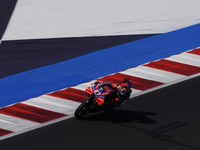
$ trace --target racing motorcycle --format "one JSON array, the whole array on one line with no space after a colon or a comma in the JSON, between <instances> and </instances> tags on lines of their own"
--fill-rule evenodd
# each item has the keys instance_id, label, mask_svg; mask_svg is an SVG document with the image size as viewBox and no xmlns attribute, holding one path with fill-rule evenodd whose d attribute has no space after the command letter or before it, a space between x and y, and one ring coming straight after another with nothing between
<instances>
[{"instance_id":1,"label":"racing motorcycle","mask_svg":"<svg viewBox=\"0 0 200 150\"><path fill-rule=\"evenodd\" d=\"M84 117L86 114L98 112L103 111L107 113L107 112L111 112L116 106L120 106L123 104L121 102L120 105L118 105L116 101L115 100L115 96L112 94L118 92L116 91L118 87L122 87L124 86L128 87L128 93L126 90L126 97L128 94L128 100L132 90L131 92L131 87L133 86L129 80L127 79L125 79L121 85L117 87L117 85L116 84L116 88L111 88L113 87L107 86L102 82L97 82L88 87L87 86L86 92L88 93L88 97L84 102L79 105L74 114L76 118L80 119Z\"/></svg>"}]
</instances>

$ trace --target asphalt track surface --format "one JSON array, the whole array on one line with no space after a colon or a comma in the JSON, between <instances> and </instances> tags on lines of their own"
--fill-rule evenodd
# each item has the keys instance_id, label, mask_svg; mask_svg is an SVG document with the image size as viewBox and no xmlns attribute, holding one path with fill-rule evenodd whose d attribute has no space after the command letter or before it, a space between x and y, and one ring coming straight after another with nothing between
<instances>
[{"instance_id":1,"label":"asphalt track surface","mask_svg":"<svg viewBox=\"0 0 200 150\"><path fill-rule=\"evenodd\" d=\"M1 149L5 149L9 150L13 149L18 150L42 150L46 149L50 150L79 149L83 149L87 150L94 149L98 150L105 149L126 149L147 150L152 149L173 150L181 150L200 149L199 137L200 129L199 130L200 122L199 118L200 112L199 108L200 104L199 99L200 95L199 91L200 87L200 78L198 77L192 79L143 95L130 100L130 102L122 107L117 109L109 116L107 116L103 113L99 113L84 120L77 120L76 118L72 118L44 127L0 141ZM38 56L43 54L43 51L38 51ZM35 63L33 60L27 63L30 65ZM11 71L8 70L8 74L12 74L12 68ZM112 43L114 42L113 38L108 43ZM51 60L54 58L49 59L49 64L52 64ZM52 51L51 56L53 52L58 55L57 51ZM102 45L106 46L106 44L102 41ZM31 54L32 52L29 48L28 52ZM26 66L21 69L27 70ZM64 56L62 53L58 58ZM39 62L43 63L42 58ZM72 55L67 57L76 57ZM71 48L73 45L68 44ZM47 50L45 54L49 54ZM8 57L12 58L12 54ZM23 60L27 60L25 56ZM96 46L96 49L101 49ZM95 41L99 44L98 40ZM48 59L44 62L47 63ZM132 40L136 40L133 37ZM70 51L67 52L70 55Z\"/></svg>"},{"instance_id":2,"label":"asphalt track surface","mask_svg":"<svg viewBox=\"0 0 200 150\"><path fill-rule=\"evenodd\" d=\"M128 104L115 110L108 116L103 113L99 113L95 115L88 117L84 120L79 120L72 118L44 127L0 141L0 148L8 150L55 150L75 150L73 149L81 150L100 150L104 149L127 150L133 149L140 150L153 150L157 149L168 150L200 150L200 128L199 130L200 123L199 114L200 116L199 102L200 95L199 91L200 87L200 78L197 77L192 79L173 85L131 99ZM0 48L0 60L1 78L17 73L69 59L111 46L121 44L141 38L147 37L152 35L140 36L133 36L108 37L105 41L106 37L92 38L53 39L41 40L7 41L2 41ZM1 37L8 22L8 19L16 2L12 0L12 4L5 8L5 13L1 17L7 16L4 20L0 27L0 35ZM1 0L2 4L7 4ZM77 46L77 41L80 41Z\"/></svg>"},{"instance_id":3,"label":"asphalt track surface","mask_svg":"<svg viewBox=\"0 0 200 150\"><path fill-rule=\"evenodd\" d=\"M0 141L1 149L5 149L9 150L13 149L18 150L42 150L46 149L51 150L66 150L64 149L72 150L77 149L88 150L114 149L119 150L124 149L131 150L129 149L144 150L154 149L171 150L199 150L200 148L199 138L200 128L199 130L200 122L199 118L200 112L199 108L200 104L199 99L200 95L199 91L200 87L200 78L196 77L187 81L166 87L144 95L131 99L129 103L117 109L109 116L107 116L103 113L99 113L95 115L87 117L85 120L77 120L76 118L72 118L41 128L29 132L4 140Z\"/></svg>"},{"instance_id":4,"label":"asphalt track surface","mask_svg":"<svg viewBox=\"0 0 200 150\"><path fill-rule=\"evenodd\" d=\"M91 37L69 38L45 39L28 40L24 40L2 41L0 48L0 68L1 72L0 77L1 78L18 73L29 70L60 62L87 54L93 52L107 48L126 43L148 37L156 35L157 34L149 34L145 35L133 35L115 36Z\"/></svg>"}]
</instances>

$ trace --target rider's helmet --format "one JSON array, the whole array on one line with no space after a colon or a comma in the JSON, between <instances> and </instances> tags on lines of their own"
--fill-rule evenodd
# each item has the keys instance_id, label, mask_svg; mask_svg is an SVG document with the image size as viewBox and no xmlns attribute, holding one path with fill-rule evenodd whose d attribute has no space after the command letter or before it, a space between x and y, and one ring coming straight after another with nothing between
<instances>
[{"instance_id":1,"label":"rider's helmet","mask_svg":"<svg viewBox=\"0 0 200 150\"><path fill-rule=\"evenodd\" d=\"M128 97L129 97L130 93L130 87L129 89L128 85L124 84L122 84L118 86L117 89L117 94L120 99L124 99Z\"/></svg>"},{"instance_id":2,"label":"rider's helmet","mask_svg":"<svg viewBox=\"0 0 200 150\"><path fill-rule=\"evenodd\" d=\"M128 98L130 95L132 91L131 92L131 87L133 87L133 84L128 80L130 79L124 79L124 80L121 85L120 84L117 88L117 94L119 98L124 99Z\"/></svg>"}]
</instances>

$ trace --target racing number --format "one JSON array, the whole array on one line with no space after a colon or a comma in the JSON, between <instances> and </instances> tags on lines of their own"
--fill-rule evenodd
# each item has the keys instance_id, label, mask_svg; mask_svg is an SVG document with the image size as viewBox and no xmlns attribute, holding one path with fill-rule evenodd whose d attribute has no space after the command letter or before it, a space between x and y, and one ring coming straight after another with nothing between
<instances>
[{"instance_id":1,"label":"racing number","mask_svg":"<svg viewBox=\"0 0 200 150\"><path fill-rule=\"evenodd\" d=\"M101 92L98 90L96 90L94 91L96 95L101 95Z\"/></svg>"}]
</instances>

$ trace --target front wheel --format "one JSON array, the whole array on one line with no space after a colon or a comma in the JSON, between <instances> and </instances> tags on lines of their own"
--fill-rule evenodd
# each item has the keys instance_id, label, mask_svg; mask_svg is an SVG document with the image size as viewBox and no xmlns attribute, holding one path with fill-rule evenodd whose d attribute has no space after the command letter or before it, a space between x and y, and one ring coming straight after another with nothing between
<instances>
[{"instance_id":1,"label":"front wheel","mask_svg":"<svg viewBox=\"0 0 200 150\"><path fill-rule=\"evenodd\" d=\"M85 115L86 115L86 114L88 111L89 107L89 103L88 99L83 102L83 103L79 105L74 114L76 118L80 119L81 118Z\"/></svg>"}]
</instances>

